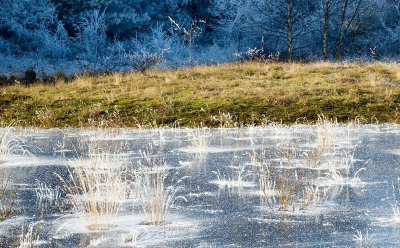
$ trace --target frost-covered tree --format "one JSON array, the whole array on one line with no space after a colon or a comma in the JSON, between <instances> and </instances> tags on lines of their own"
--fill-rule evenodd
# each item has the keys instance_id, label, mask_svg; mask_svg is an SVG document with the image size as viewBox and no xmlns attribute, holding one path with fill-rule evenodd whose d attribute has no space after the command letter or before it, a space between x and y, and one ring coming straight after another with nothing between
<instances>
[{"instance_id":1,"label":"frost-covered tree","mask_svg":"<svg viewBox=\"0 0 400 248\"><path fill-rule=\"evenodd\" d=\"M372 2L381 0L366 1L362 0L319 0L315 13L313 12L314 19L312 27L318 32L314 39L318 42L314 46L320 48L318 54L321 54L323 60L333 59L340 60L343 53L349 60L354 54L359 58L364 57L366 53L367 40L376 36L378 21L381 9L373 7ZM365 36L367 33L369 37Z\"/></svg>"},{"instance_id":2,"label":"frost-covered tree","mask_svg":"<svg viewBox=\"0 0 400 248\"><path fill-rule=\"evenodd\" d=\"M340 15L341 16L338 30L338 37L335 57L337 61L340 61L341 57L343 42L343 38L351 32L355 30L359 29L358 25L361 25L361 21L360 14L361 10L364 6L362 5L364 0L342 0L342 4L341 8Z\"/></svg>"},{"instance_id":3,"label":"frost-covered tree","mask_svg":"<svg viewBox=\"0 0 400 248\"><path fill-rule=\"evenodd\" d=\"M373 33L369 32L365 32L360 41L368 47L369 56L375 59L380 59L385 58L391 59L398 58L400 51L400 2L392 0L374 0L369 4L369 8L368 12L371 17L370 25L372 22L373 28Z\"/></svg>"},{"instance_id":4,"label":"frost-covered tree","mask_svg":"<svg viewBox=\"0 0 400 248\"><path fill-rule=\"evenodd\" d=\"M104 18L107 25L107 33L109 37L119 36L120 37L131 37L135 36L137 32L144 30L150 31L151 27L158 22L164 22L168 21L168 16L178 19L189 14L186 11L189 7L192 1L190 0L168 0L164 1L152 0L104 0L100 1L96 0L78 0L74 1L64 0L52 0L57 8L59 19L66 24L71 36L75 33L74 25L80 22L81 18L88 16L94 10L104 11Z\"/></svg>"},{"instance_id":5,"label":"frost-covered tree","mask_svg":"<svg viewBox=\"0 0 400 248\"><path fill-rule=\"evenodd\" d=\"M3 41L8 41L9 45L6 50L16 55L20 54L33 53L43 49L49 51L45 54L51 56L60 51L64 54L65 50L62 43L66 40L64 29L62 24L58 22L54 6L49 0L23 0L19 1L7 0L3 0L0 9L0 36Z\"/></svg>"},{"instance_id":6,"label":"frost-covered tree","mask_svg":"<svg viewBox=\"0 0 400 248\"><path fill-rule=\"evenodd\" d=\"M0 16L0 51L1 73L9 74L13 71L21 72L30 68L44 72L48 71L49 65L57 63L69 56L69 51L70 41L62 23L58 21L54 5L49 0L22 0L18 1L6 0L1 1Z\"/></svg>"},{"instance_id":7,"label":"frost-covered tree","mask_svg":"<svg viewBox=\"0 0 400 248\"><path fill-rule=\"evenodd\" d=\"M134 30L136 30L151 20L150 15L148 12L148 2L144 0L104 0L100 1L96 0L77 0L73 1L67 0L52 0L56 7L58 12L59 19L63 21L68 28L70 35L75 35L75 25L81 22L81 19L91 15L94 10L99 10L104 13L104 19L107 24L108 29L107 30L108 35L112 37L116 35L120 36L129 35Z\"/></svg>"},{"instance_id":8,"label":"frost-covered tree","mask_svg":"<svg viewBox=\"0 0 400 248\"><path fill-rule=\"evenodd\" d=\"M215 33L214 41L221 46L232 46L232 45L236 47L236 52L240 52L242 50L248 47L252 47L248 34L250 30L249 24L248 8L249 0L234 0L230 1L222 0L212 0L211 2L210 13L211 17L210 21L212 28Z\"/></svg>"},{"instance_id":9,"label":"frost-covered tree","mask_svg":"<svg viewBox=\"0 0 400 248\"><path fill-rule=\"evenodd\" d=\"M311 46L303 41L310 41L306 37L309 33L308 27L310 27L313 22L312 15L316 8L316 4L315 1L305 0L249 0L251 4L251 11L247 14L254 28L258 29L258 32L265 32L267 36L271 36L276 38L275 41L279 45L286 44L287 60L290 62L293 58L295 50L299 51L300 49Z\"/></svg>"},{"instance_id":10,"label":"frost-covered tree","mask_svg":"<svg viewBox=\"0 0 400 248\"><path fill-rule=\"evenodd\" d=\"M77 55L82 65L83 69L88 70L102 70L102 66L104 54L106 50L107 41L106 32L107 26L105 22L104 16L104 12L100 12L99 10L95 10L86 17L82 17L81 22L76 26L77 34L76 40L78 47L78 51Z\"/></svg>"},{"instance_id":11,"label":"frost-covered tree","mask_svg":"<svg viewBox=\"0 0 400 248\"><path fill-rule=\"evenodd\" d=\"M332 11L333 1L335 0L322 0L321 2L320 9L323 16L323 20L322 39L322 46L323 60L326 61L328 60L328 41L329 35L328 37L330 25L332 22L331 17L333 13Z\"/></svg>"}]
</instances>

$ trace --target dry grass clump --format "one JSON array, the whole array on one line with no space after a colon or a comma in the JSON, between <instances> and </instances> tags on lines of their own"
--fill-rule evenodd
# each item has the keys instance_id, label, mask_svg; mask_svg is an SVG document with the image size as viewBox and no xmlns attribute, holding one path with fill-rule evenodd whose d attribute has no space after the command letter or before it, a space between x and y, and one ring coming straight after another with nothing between
<instances>
[{"instance_id":1,"label":"dry grass clump","mask_svg":"<svg viewBox=\"0 0 400 248\"><path fill-rule=\"evenodd\" d=\"M0 171L0 222L8 218L14 213L14 209L16 198L17 198L16 189L12 187L12 180L11 173L6 173L2 171Z\"/></svg>"},{"instance_id":2,"label":"dry grass clump","mask_svg":"<svg viewBox=\"0 0 400 248\"><path fill-rule=\"evenodd\" d=\"M165 215L177 199L187 200L178 194L185 189L181 186L166 186L167 173L163 163L151 148L146 152L141 152L141 159L137 168L126 161L123 153L126 143L112 140L102 135L114 135L95 130L96 136L86 136L78 137L77 150L81 155L71 160L71 164L68 170L70 175L66 178L57 175L64 185L67 192L67 197L73 206L81 215L87 227L92 230L109 229L114 225L114 220L119 210L121 203L131 197L134 204L139 202L145 216L147 224L158 225L165 222ZM50 191L45 188L39 192L43 197L58 198L57 192Z\"/></svg>"},{"instance_id":3,"label":"dry grass clump","mask_svg":"<svg viewBox=\"0 0 400 248\"><path fill-rule=\"evenodd\" d=\"M265 150L263 149L259 152L253 149L253 154L250 155L251 163L255 168L259 176L259 185L264 201L270 206L275 203L276 187L276 182L274 179L274 170L271 163L267 160Z\"/></svg>"},{"instance_id":4,"label":"dry grass clump","mask_svg":"<svg viewBox=\"0 0 400 248\"><path fill-rule=\"evenodd\" d=\"M265 150L257 151L253 151L251 158L251 163L254 167L259 177L260 190L264 201L272 208L276 205L278 210L287 211L305 210L309 205L322 205L328 198L329 187L340 187L345 185L356 186L362 184L360 177L360 173L366 170L362 167L353 173L354 155L354 151L358 141L357 129L357 125L353 124L347 124L341 133L336 130L339 125L335 119L329 119L322 115L319 115L319 119L313 127L309 131L308 145L304 146L304 140L300 142L296 134L301 130L301 125L290 126L290 128L283 126L275 126L270 130L280 138L276 140L275 148L270 154L266 154ZM341 148L339 145L341 144L345 145Z\"/></svg>"},{"instance_id":5,"label":"dry grass clump","mask_svg":"<svg viewBox=\"0 0 400 248\"><path fill-rule=\"evenodd\" d=\"M25 149L23 145L23 141L15 134L15 129L12 125L1 128L0 129L0 164L6 162L7 158L11 155L13 154L26 155L33 156L29 151Z\"/></svg>"},{"instance_id":6,"label":"dry grass clump","mask_svg":"<svg viewBox=\"0 0 400 248\"><path fill-rule=\"evenodd\" d=\"M298 200L300 189L302 182L302 178L297 178L297 172L293 173L287 170L284 170L276 173L277 177L275 179L277 187L277 195L279 202L279 210L283 211L287 211L290 206L292 206L292 212L294 212Z\"/></svg>"},{"instance_id":7,"label":"dry grass clump","mask_svg":"<svg viewBox=\"0 0 400 248\"><path fill-rule=\"evenodd\" d=\"M191 143L191 146L194 148L200 153L204 152L209 146L212 140L212 137L210 129L206 127L199 127L195 129L190 129L188 132L189 139Z\"/></svg>"},{"instance_id":8,"label":"dry grass clump","mask_svg":"<svg viewBox=\"0 0 400 248\"><path fill-rule=\"evenodd\" d=\"M140 205L145 215L147 224L152 225L159 225L165 223L165 216L169 208L172 207L175 201L180 200L187 201L184 197L179 195L180 192L185 190L183 186L166 186L167 173L164 165L161 159L156 155L146 152L141 152L142 156L142 161L139 166L135 179L135 189L140 201Z\"/></svg>"},{"instance_id":9,"label":"dry grass clump","mask_svg":"<svg viewBox=\"0 0 400 248\"><path fill-rule=\"evenodd\" d=\"M86 224L89 229L109 229L113 224L114 219L118 212L122 200L126 199L129 195L130 183L129 178L133 177L134 172L124 167L120 157L118 153L112 153L102 150L103 145L96 142L91 144L87 158L83 157L79 157L71 161L72 165L69 171L69 177L65 179L59 176L60 180L64 183L66 189L69 195L68 196L76 210L82 214Z\"/></svg>"},{"instance_id":10,"label":"dry grass clump","mask_svg":"<svg viewBox=\"0 0 400 248\"><path fill-rule=\"evenodd\" d=\"M305 210L308 206L321 204L318 200L319 191L318 187L310 183L309 175L306 174L308 170L302 169L296 169L278 168L272 163L260 167L260 189L262 193L264 201L271 207L277 203L279 211L290 211L294 212L298 210Z\"/></svg>"},{"instance_id":11,"label":"dry grass clump","mask_svg":"<svg viewBox=\"0 0 400 248\"><path fill-rule=\"evenodd\" d=\"M167 195L165 187L165 183L166 173L164 169L157 168L158 170L153 170L147 167L140 166L136 183L137 194L139 195L140 203L142 209L145 215L146 219L146 223L152 225L158 225L163 223L165 215L167 205L166 204L166 199Z\"/></svg>"},{"instance_id":12,"label":"dry grass clump","mask_svg":"<svg viewBox=\"0 0 400 248\"><path fill-rule=\"evenodd\" d=\"M44 211L41 211L37 221L29 223L28 228L25 230L24 226L21 227L21 232L19 240L19 248L29 248L38 247L39 245L39 236L41 228L41 223L44 215Z\"/></svg>"},{"instance_id":13,"label":"dry grass clump","mask_svg":"<svg viewBox=\"0 0 400 248\"><path fill-rule=\"evenodd\" d=\"M400 205L398 201L398 194L400 193L400 189L395 187L394 183L392 183L393 199L393 203L391 204L392 212L393 210L394 220L396 222L400 222ZM397 181L397 187L399 187L400 185L400 178L398 178Z\"/></svg>"},{"instance_id":14,"label":"dry grass clump","mask_svg":"<svg viewBox=\"0 0 400 248\"><path fill-rule=\"evenodd\" d=\"M316 182L317 177L311 171L306 168L283 168L274 164L274 162L269 161L269 162L258 167L259 171L259 175L260 189L263 201L270 207L273 208L276 206L278 211L291 211L292 213L299 210L303 210L312 205L318 206L323 204L327 199L325 187L319 187Z\"/></svg>"},{"instance_id":15,"label":"dry grass clump","mask_svg":"<svg viewBox=\"0 0 400 248\"><path fill-rule=\"evenodd\" d=\"M323 150L323 152L328 151L331 149L334 141L334 127L338 126L337 120L333 120L333 121L328 119L323 115L319 115L318 120L316 124L317 130L316 129L317 137L317 143L319 148Z\"/></svg>"}]
</instances>

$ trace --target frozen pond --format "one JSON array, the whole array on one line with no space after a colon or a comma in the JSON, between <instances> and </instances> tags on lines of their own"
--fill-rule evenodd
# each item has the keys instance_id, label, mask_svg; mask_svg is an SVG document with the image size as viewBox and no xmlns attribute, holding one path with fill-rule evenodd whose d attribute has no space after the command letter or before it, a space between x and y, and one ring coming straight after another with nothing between
<instances>
[{"instance_id":1,"label":"frozen pond","mask_svg":"<svg viewBox=\"0 0 400 248\"><path fill-rule=\"evenodd\" d=\"M0 247L11 247L35 244L39 247L355 247L396 247L400 242L400 194L399 190L400 166L400 128L394 125L343 125L323 120L316 125L303 125L285 126L272 124L264 127L132 130L134 129L93 129L89 130L71 129L12 129L24 154L20 150L6 157L0 165L2 185L1 190L9 193L1 199L0 214L13 201L13 213L0 223Z\"/></svg>"}]
</instances>

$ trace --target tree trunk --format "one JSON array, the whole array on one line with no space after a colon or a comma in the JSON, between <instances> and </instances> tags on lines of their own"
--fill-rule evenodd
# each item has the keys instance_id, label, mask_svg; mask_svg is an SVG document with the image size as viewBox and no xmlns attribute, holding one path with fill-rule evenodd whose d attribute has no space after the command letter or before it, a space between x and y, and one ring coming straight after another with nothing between
<instances>
[{"instance_id":1,"label":"tree trunk","mask_svg":"<svg viewBox=\"0 0 400 248\"><path fill-rule=\"evenodd\" d=\"M344 33L344 24L349 0L345 0L345 1L342 14L341 22L339 32L339 37L337 45L336 54L336 60L339 61L340 61L341 57L341 52L343 39Z\"/></svg>"},{"instance_id":2,"label":"tree trunk","mask_svg":"<svg viewBox=\"0 0 400 248\"><path fill-rule=\"evenodd\" d=\"M344 27L345 18L346 14L348 8L349 0L345 0L345 3L342 15L342 18L340 28L340 33L337 47L336 56L336 60L339 61L340 61L341 57L341 53L344 35L345 30L348 30L353 22L361 6L363 0L359 0L353 13L349 21L348 22L346 27Z\"/></svg>"},{"instance_id":3,"label":"tree trunk","mask_svg":"<svg viewBox=\"0 0 400 248\"><path fill-rule=\"evenodd\" d=\"M288 52L288 62L291 63L293 58L292 59L293 49L293 42L292 23L292 4L293 6L292 0L286 0L287 14L287 34Z\"/></svg>"},{"instance_id":4,"label":"tree trunk","mask_svg":"<svg viewBox=\"0 0 400 248\"><path fill-rule=\"evenodd\" d=\"M328 33L329 23L329 12L330 0L324 0L324 18L323 35L323 57L324 61L326 61L328 60L327 51L327 42L328 36L327 38Z\"/></svg>"},{"instance_id":5,"label":"tree trunk","mask_svg":"<svg viewBox=\"0 0 400 248\"><path fill-rule=\"evenodd\" d=\"M190 67L192 67L194 66L193 59L193 52L192 48L194 39L195 22L192 20L190 27L190 28L187 35L188 35L188 40L189 56Z\"/></svg>"}]
</instances>

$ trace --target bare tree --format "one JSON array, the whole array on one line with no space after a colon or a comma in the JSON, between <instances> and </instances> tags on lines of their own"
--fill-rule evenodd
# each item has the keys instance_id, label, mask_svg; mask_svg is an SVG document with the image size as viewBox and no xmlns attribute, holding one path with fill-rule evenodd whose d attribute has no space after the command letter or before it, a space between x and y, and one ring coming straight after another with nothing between
<instances>
[{"instance_id":1,"label":"bare tree","mask_svg":"<svg viewBox=\"0 0 400 248\"><path fill-rule=\"evenodd\" d=\"M344 0L343 6L341 14L341 20L339 28L339 35L337 43L336 54L335 56L337 61L340 61L341 59L342 48L343 44L343 40L345 36L345 32L350 28L359 12L363 0ZM354 6L353 10L350 9L350 5L351 3L355 5Z\"/></svg>"},{"instance_id":2,"label":"bare tree","mask_svg":"<svg viewBox=\"0 0 400 248\"><path fill-rule=\"evenodd\" d=\"M292 62L296 43L295 39L304 35L306 31L305 27L310 25L308 17L311 16L315 3L313 1L303 0L268 0L261 1L251 0L254 7L253 16L250 20L255 24L261 27L271 35L284 39L286 43L287 57L288 62ZM302 39L298 39L297 44L301 43ZM255 12L259 15L254 15Z\"/></svg>"},{"instance_id":3,"label":"bare tree","mask_svg":"<svg viewBox=\"0 0 400 248\"><path fill-rule=\"evenodd\" d=\"M323 0L323 13L324 17L323 32L323 57L324 61L326 61L328 60L327 49L328 35L329 23L331 0Z\"/></svg>"}]
</instances>

